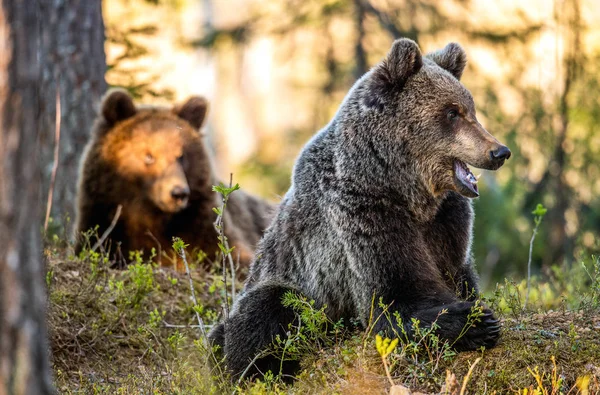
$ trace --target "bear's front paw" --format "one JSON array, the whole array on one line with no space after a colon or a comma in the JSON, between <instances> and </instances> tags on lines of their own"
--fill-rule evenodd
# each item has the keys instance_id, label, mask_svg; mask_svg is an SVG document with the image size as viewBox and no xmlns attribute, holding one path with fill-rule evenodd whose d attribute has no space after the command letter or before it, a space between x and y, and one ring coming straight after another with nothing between
<instances>
[{"instance_id":1,"label":"bear's front paw","mask_svg":"<svg viewBox=\"0 0 600 395\"><path fill-rule=\"evenodd\" d=\"M492 311L484 307L481 315L477 317L471 312L467 313L467 319L464 327L459 336L454 341L452 345L456 350L461 351L475 350L482 347L491 348L497 344L501 333L501 325L499 321L494 315Z\"/></svg>"}]
</instances>

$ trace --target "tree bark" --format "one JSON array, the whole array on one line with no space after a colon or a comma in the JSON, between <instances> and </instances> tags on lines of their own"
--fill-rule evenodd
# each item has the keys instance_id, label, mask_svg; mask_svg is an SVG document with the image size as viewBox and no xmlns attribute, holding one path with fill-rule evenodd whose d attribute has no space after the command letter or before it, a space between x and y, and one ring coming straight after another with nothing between
<instances>
[{"instance_id":1,"label":"tree bark","mask_svg":"<svg viewBox=\"0 0 600 395\"><path fill-rule=\"evenodd\" d=\"M41 251L40 214L40 171L36 153L37 139L37 119L40 105L39 96L40 65L38 60L40 15L37 2L17 0L1 0L0 6L0 228L0 394L53 394L47 351L47 338L45 324L45 301L44 270Z\"/></svg>"},{"instance_id":2,"label":"tree bark","mask_svg":"<svg viewBox=\"0 0 600 395\"><path fill-rule=\"evenodd\" d=\"M41 27L41 56L42 76L40 91L42 95L40 122L40 132L42 163L44 207L48 199L52 170L54 162L56 98L57 81L60 86L60 104L61 112L59 158L55 183L53 187L52 210L51 214L56 224L64 224L63 220L67 215L72 219L74 214L76 185L80 156L87 141L101 97L107 89L105 78L106 62L104 49L105 33L100 0L39 0L44 21Z\"/></svg>"},{"instance_id":3,"label":"tree bark","mask_svg":"<svg viewBox=\"0 0 600 395\"><path fill-rule=\"evenodd\" d=\"M564 260L569 268L573 259L573 244L572 239L567 233L566 211L570 208L573 193L566 180L565 171L569 164L568 159L564 146L568 138L567 134L570 120L570 106L569 99L573 86L579 74L582 49L581 35L582 31L580 0L572 0L565 4L567 19L567 25L566 44L567 48L564 61L565 75L563 92L560 98L560 127L558 131L556 146L552 164L556 181L556 203L550 217L552 224L550 245L554 247L552 253L553 262L561 264Z\"/></svg>"},{"instance_id":4,"label":"tree bark","mask_svg":"<svg viewBox=\"0 0 600 395\"><path fill-rule=\"evenodd\" d=\"M574 242L573 237L567 234L567 221L566 214L569 209L573 207L573 191L566 179L566 172L570 166L569 157L565 150L565 144L569 139L570 113L572 105L570 98L574 86L580 75L581 68L584 63L582 43L583 24L582 20L580 0L569 0L556 5L555 14L555 23L561 27L565 48L562 61L564 73L562 92L558 99L559 110L556 114L558 118L554 148L546 169L540 181L535 187L525 198L523 206L523 212L529 215L537 203L544 200L544 196L550 195L554 196L554 202L549 208L547 219L549 234L549 241L543 257L543 265L548 266L555 264L561 265L565 263L569 268L574 260ZM582 218L579 211L578 218Z\"/></svg>"},{"instance_id":5,"label":"tree bark","mask_svg":"<svg viewBox=\"0 0 600 395\"><path fill-rule=\"evenodd\" d=\"M355 64L354 75L355 79L358 79L367 72L368 69L366 56L366 52L364 48L365 31L364 24L364 20L366 15L365 8L363 4L363 0L354 0L354 15L357 34L355 45Z\"/></svg>"}]
</instances>

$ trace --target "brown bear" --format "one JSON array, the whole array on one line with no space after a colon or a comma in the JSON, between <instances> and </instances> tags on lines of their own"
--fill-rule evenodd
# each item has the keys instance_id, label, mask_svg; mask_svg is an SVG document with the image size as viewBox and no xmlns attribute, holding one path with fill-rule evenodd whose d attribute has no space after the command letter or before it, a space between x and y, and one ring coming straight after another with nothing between
<instances>
[{"instance_id":1,"label":"brown bear","mask_svg":"<svg viewBox=\"0 0 600 395\"><path fill-rule=\"evenodd\" d=\"M496 171L510 157L510 150L486 131L477 120L473 98L459 80L466 64L466 56L460 45L452 44L424 57L414 41L402 39L396 41L385 59L355 83L332 120L304 148L295 164L292 185L280 205L276 216L260 242L243 292L236 301L228 318L213 328L209 339L223 350L227 367L234 377L246 372L252 374L271 370L290 374L298 364L262 352L278 337L284 341L289 333L295 334L296 312L280 303L287 292L299 293L315 301L315 308L323 307L332 321L348 323L355 318L365 327L374 325L374 334L380 331L392 336L413 335L413 317L424 327L437 323L436 334L460 351L495 346L500 334L500 325L490 310L478 304L478 285L471 252L473 213L470 199L479 196L477 181L467 165ZM380 302L388 306L392 319L384 319Z\"/></svg>"},{"instance_id":2,"label":"brown bear","mask_svg":"<svg viewBox=\"0 0 600 395\"><path fill-rule=\"evenodd\" d=\"M129 251L143 250L148 254L152 248L161 252L157 258L162 263L175 262L171 238L179 237L190 246L188 250L199 249L210 255L217 250L217 234L213 225L216 218L213 208L221 205L221 197L211 189L217 182L200 130L207 114L207 101L200 97L192 97L183 104L170 108L151 106L136 106L128 92L115 88L107 93L101 105L101 111L93 127L92 133L82 158L79 177L76 216L76 253L82 249L84 240L80 233L98 226L98 234L102 235L110 226L119 205L123 208L110 235L112 251L120 250L120 255L126 258ZM232 257L239 258L242 265L250 263L256 245L268 225L274 209L272 204L239 190L231 194L225 213L225 233L231 246L236 246Z\"/></svg>"}]
</instances>

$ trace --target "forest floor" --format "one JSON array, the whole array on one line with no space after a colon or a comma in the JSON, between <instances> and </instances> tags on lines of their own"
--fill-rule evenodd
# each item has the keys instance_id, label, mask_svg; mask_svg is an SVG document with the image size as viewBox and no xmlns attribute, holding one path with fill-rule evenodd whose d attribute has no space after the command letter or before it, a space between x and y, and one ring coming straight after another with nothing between
<instances>
[{"instance_id":1,"label":"forest floor","mask_svg":"<svg viewBox=\"0 0 600 395\"><path fill-rule=\"evenodd\" d=\"M484 302L500 314L503 326L501 341L494 349L455 354L449 347L440 345L435 333L424 331L412 341L401 341L391 354L382 359L376 348L374 335L357 329L344 329L334 325L322 334L308 333L300 339L296 350L302 358L303 369L292 384L286 384L269 374L260 380L231 383L222 375L220 365L207 363L214 354L204 346L202 333L195 313L209 326L218 319L225 288L221 273L217 267L207 270L195 267L191 274L199 305L194 308L188 275L145 263L142 256L133 256L134 263L125 270L109 269L107 256L89 252L85 258L73 257L70 249L51 242L45 250L48 264L47 282L49 289L48 324L56 386L60 394L209 394L213 393L382 394L390 393L399 394L434 393L457 394L600 394L600 264L596 259L581 281L565 275L563 287L535 282L529 309L523 309L523 286L507 281L488 294ZM308 310L318 322L322 310ZM390 377L385 374L384 360L390 371Z\"/></svg>"}]
</instances>

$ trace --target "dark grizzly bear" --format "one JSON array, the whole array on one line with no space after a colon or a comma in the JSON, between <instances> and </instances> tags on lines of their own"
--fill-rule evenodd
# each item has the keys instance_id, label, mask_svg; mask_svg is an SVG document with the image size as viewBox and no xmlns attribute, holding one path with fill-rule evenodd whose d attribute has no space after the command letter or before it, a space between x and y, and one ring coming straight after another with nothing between
<instances>
[{"instance_id":1,"label":"dark grizzly bear","mask_svg":"<svg viewBox=\"0 0 600 395\"><path fill-rule=\"evenodd\" d=\"M324 307L332 320L357 318L366 327L371 315L373 297L391 306L389 311L398 311L407 334L412 334L411 317L417 318L424 327L437 320L439 336L449 341L459 351L495 346L501 327L489 309L484 308L479 321L460 337L479 294L471 254L473 215L470 199L478 196L477 180L466 165L495 171L510 157L510 151L487 132L477 121L472 96L459 81L466 64L466 55L458 44L450 44L440 51L424 56L414 41L402 39L395 42L384 60L361 78L350 91L332 121L305 146L295 165L292 185L282 201L275 218L259 244L243 294L237 299L229 318L213 329L209 338L223 350L227 367L233 376L240 375L260 351L271 344L276 334L284 338L289 326L295 319L295 313L281 304L281 298L288 290L299 292ZM256 360L253 372L279 368L279 360L264 358ZM374 330L392 335L392 325L387 319L378 319ZM376 303L373 317L378 317L381 310Z\"/></svg>"},{"instance_id":2,"label":"dark grizzly bear","mask_svg":"<svg viewBox=\"0 0 600 395\"><path fill-rule=\"evenodd\" d=\"M213 226L216 216L212 209L221 205L220 198L212 189L216 179L200 131L207 112L207 102L202 97L193 97L183 104L172 109L159 107L136 107L128 93L122 90L113 90L104 97L99 116L93 128L90 139L83 156L79 179L76 227L76 251L82 250L81 232L98 226L99 236L110 226L118 206L122 204L122 211L117 223L110 235L113 249L118 242L122 254L135 250L144 250L147 254L153 248L161 250L172 257L172 237L179 237L189 244L191 250L196 248L210 254L217 250L217 235ZM241 264L249 264L258 241L268 225L274 209L271 204L240 191L230 194L225 217L225 232L231 246L235 246L234 257L239 255Z\"/></svg>"}]
</instances>

